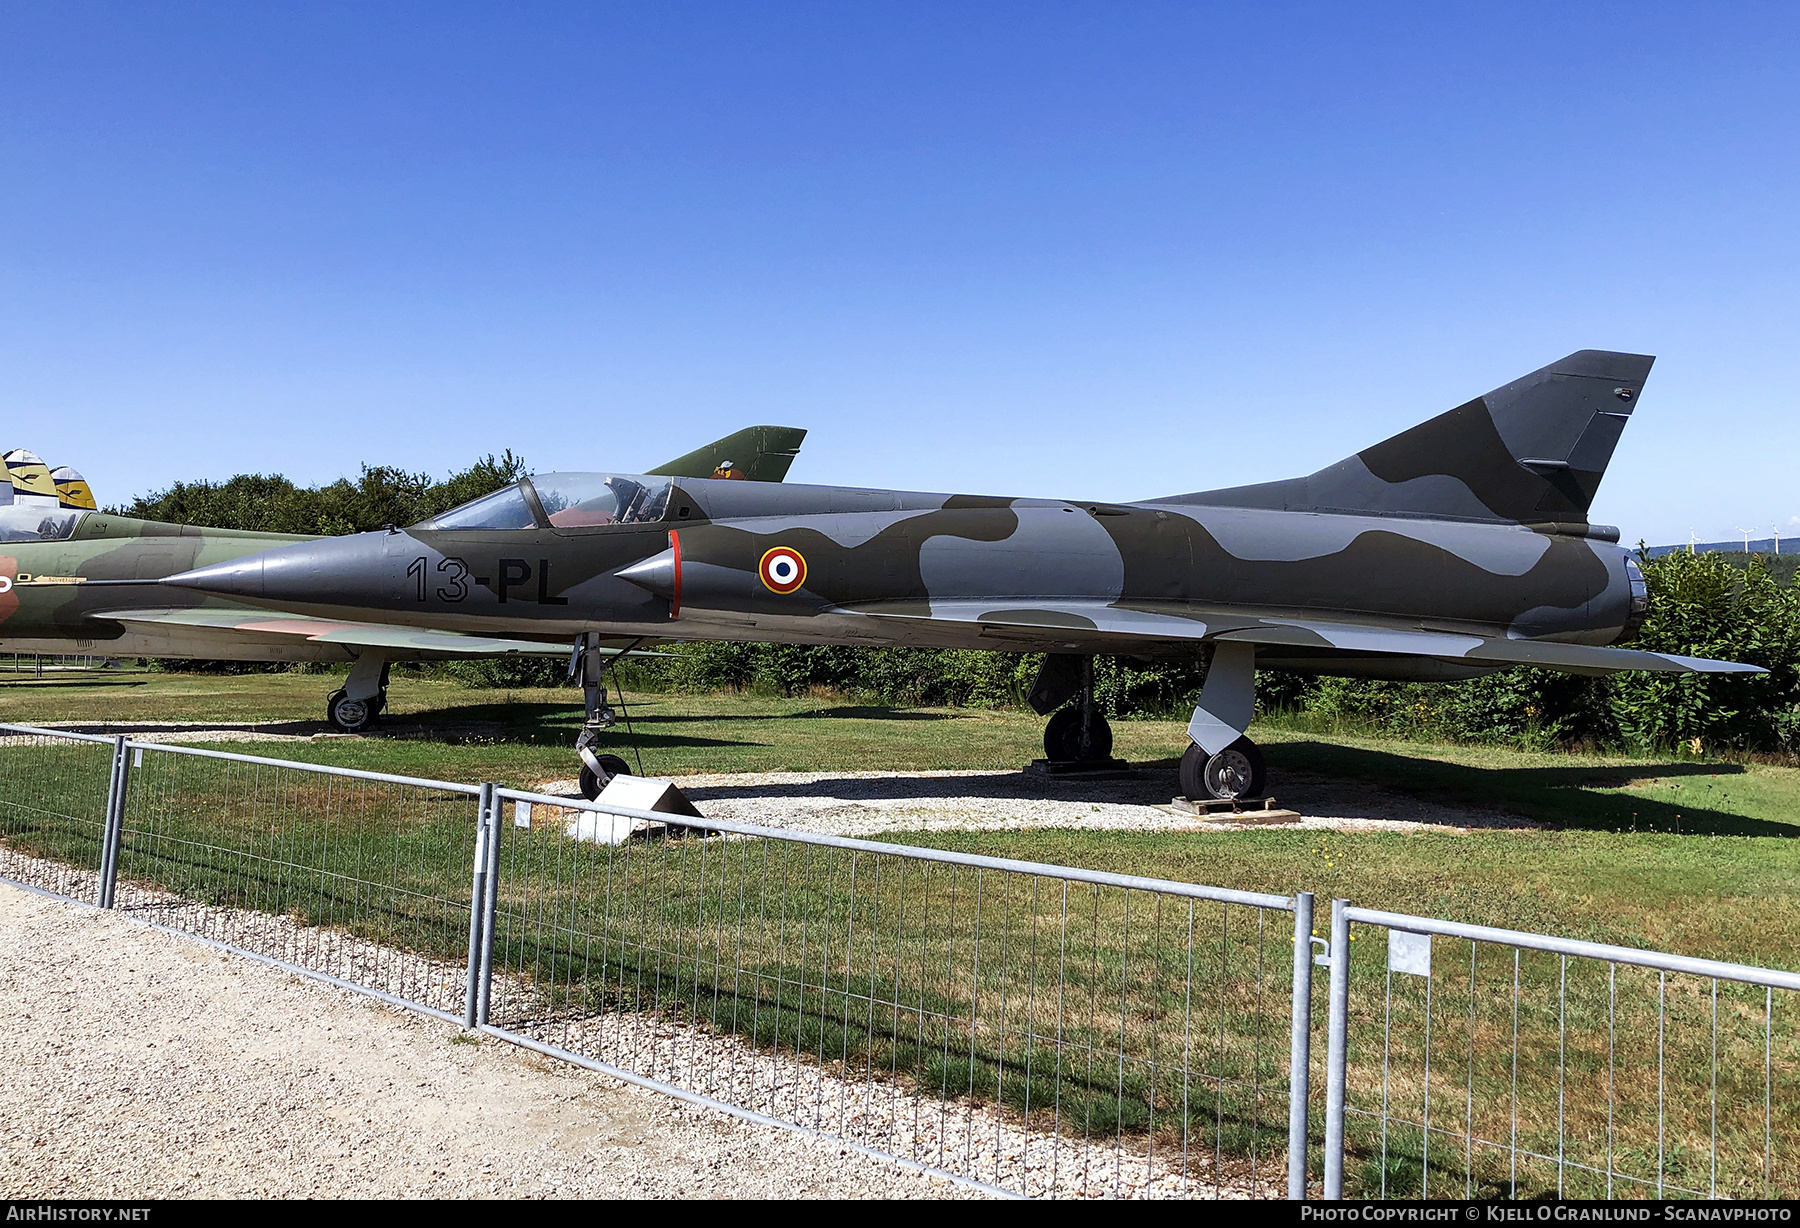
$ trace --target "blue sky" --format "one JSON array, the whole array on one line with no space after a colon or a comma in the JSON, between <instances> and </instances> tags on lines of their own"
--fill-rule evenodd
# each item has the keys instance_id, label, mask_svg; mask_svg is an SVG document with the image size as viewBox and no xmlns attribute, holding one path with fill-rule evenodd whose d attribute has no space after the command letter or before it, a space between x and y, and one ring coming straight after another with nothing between
<instances>
[{"instance_id":1,"label":"blue sky","mask_svg":"<svg viewBox=\"0 0 1800 1228\"><path fill-rule=\"evenodd\" d=\"M181 480L260 470L320 482L374 461L442 474L509 446L538 468L641 469L743 424L775 421L811 429L795 480L1120 500L1305 473L1580 347L1654 352L1660 359L1594 509L1633 540L1729 539L1739 527L1800 533L1800 217L1800 9L1790 5L892 4L34 4L12 0L0 20L0 441L84 470L104 502Z\"/></svg>"}]
</instances>

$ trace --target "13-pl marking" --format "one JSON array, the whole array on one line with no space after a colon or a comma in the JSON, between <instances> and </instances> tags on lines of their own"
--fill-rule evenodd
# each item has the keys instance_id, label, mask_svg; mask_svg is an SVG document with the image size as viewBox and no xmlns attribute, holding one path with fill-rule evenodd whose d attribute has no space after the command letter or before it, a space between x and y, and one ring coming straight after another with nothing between
<instances>
[{"instance_id":1,"label":"13-pl marking","mask_svg":"<svg viewBox=\"0 0 1800 1228\"><path fill-rule=\"evenodd\" d=\"M492 586L500 603L506 603L511 599L534 600L530 597L516 598L510 591L526 584L535 574L528 560L517 558L502 558L497 561L498 583ZM446 586L434 590L438 599L447 602L460 602L469 595L469 567L463 558L451 556L440 560L435 567L438 572L447 574ZM539 558L535 573L537 580L535 602L546 605L567 605L567 597L551 595L549 590L551 561L547 558ZM419 555L409 566L406 574L416 580L415 598L420 602L428 601L428 557ZM492 582L489 576L472 577L474 585L488 588Z\"/></svg>"}]
</instances>

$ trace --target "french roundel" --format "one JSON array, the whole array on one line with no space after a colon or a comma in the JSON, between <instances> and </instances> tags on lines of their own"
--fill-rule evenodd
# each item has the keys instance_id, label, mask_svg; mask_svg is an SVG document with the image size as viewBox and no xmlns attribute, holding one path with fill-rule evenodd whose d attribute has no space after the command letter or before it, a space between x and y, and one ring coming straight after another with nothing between
<instances>
[{"instance_id":1,"label":"french roundel","mask_svg":"<svg viewBox=\"0 0 1800 1228\"><path fill-rule=\"evenodd\" d=\"M782 545L769 550L762 556L759 567L760 578L767 588L778 594L788 594L797 590L804 584L807 574L807 565L802 555L794 549Z\"/></svg>"}]
</instances>

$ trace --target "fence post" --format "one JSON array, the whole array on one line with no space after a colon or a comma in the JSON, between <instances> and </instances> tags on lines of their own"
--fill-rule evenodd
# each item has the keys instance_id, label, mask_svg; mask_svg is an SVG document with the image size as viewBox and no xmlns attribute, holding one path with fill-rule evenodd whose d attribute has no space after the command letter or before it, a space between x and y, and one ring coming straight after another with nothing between
<instances>
[{"instance_id":1,"label":"fence post","mask_svg":"<svg viewBox=\"0 0 1800 1228\"><path fill-rule=\"evenodd\" d=\"M492 966L497 902L499 849L502 833L502 804L496 795L496 786L490 782L482 786L482 803L488 815L489 838L487 845L486 877L478 986L477 1023L483 1025L490 1023L490 1003L492 984Z\"/></svg>"},{"instance_id":2,"label":"fence post","mask_svg":"<svg viewBox=\"0 0 1800 1228\"><path fill-rule=\"evenodd\" d=\"M1333 899L1331 922L1326 1113L1324 1155L1324 1198L1341 1199L1343 1195L1344 1133L1346 1072L1349 937L1348 900Z\"/></svg>"},{"instance_id":3,"label":"fence post","mask_svg":"<svg viewBox=\"0 0 1800 1228\"><path fill-rule=\"evenodd\" d=\"M103 828L97 904L102 908L112 908L114 904L119 854L126 797L129 782L130 758L125 736L119 735L113 739L113 753Z\"/></svg>"},{"instance_id":4,"label":"fence post","mask_svg":"<svg viewBox=\"0 0 1800 1228\"><path fill-rule=\"evenodd\" d=\"M464 1021L466 1027L473 1028L477 1025L479 977L482 965L483 933L486 914L489 847L494 837L490 822L492 794L492 785L483 785L479 795L476 838L473 858Z\"/></svg>"},{"instance_id":5,"label":"fence post","mask_svg":"<svg viewBox=\"0 0 1800 1228\"><path fill-rule=\"evenodd\" d=\"M1312 978L1312 949L1311 938L1314 898L1311 893L1301 892L1295 895L1293 976L1291 1017L1288 1191L1289 1200L1305 1200L1307 1191L1309 1090L1310 1086L1310 1049Z\"/></svg>"}]
</instances>

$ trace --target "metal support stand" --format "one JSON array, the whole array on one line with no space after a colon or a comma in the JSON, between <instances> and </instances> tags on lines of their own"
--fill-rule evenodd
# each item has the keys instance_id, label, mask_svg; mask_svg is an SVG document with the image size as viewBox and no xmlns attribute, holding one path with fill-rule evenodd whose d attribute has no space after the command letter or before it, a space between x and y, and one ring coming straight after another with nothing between
<instances>
[{"instance_id":1,"label":"metal support stand","mask_svg":"<svg viewBox=\"0 0 1800 1228\"><path fill-rule=\"evenodd\" d=\"M494 784L481 785L472 873L467 972L463 1023L470 1028L477 1026L486 994L485 981L491 970L490 922L494 896L491 884L493 867L497 862L498 826Z\"/></svg>"},{"instance_id":2,"label":"metal support stand","mask_svg":"<svg viewBox=\"0 0 1800 1228\"><path fill-rule=\"evenodd\" d=\"M501 815L502 805L496 795L496 787L490 783L483 786L482 801L488 817L489 836L486 849L485 892L483 903L483 926L479 972L476 1023L482 1026L489 1023L497 905L499 852L502 833Z\"/></svg>"},{"instance_id":3,"label":"metal support stand","mask_svg":"<svg viewBox=\"0 0 1800 1228\"><path fill-rule=\"evenodd\" d=\"M1326 1114L1323 1195L1326 1199L1342 1199L1343 1193L1344 1139L1349 940L1347 912L1349 901L1338 899L1333 900L1329 957L1330 961Z\"/></svg>"},{"instance_id":4,"label":"metal support stand","mask_svg":"<svg viewBox=\"0 0 1800 1228\"><path fill-rule=\"evenodd\" d=\"M130 770L130 749L124 736L120 735L113 739L113 758L104 818L97 904L101 907L111 909L114 904L122 830Z\"/></svg>"},{"instance_id":5,"label":"metal support stand","mask_svg":"<svg viewBox=\"0 0 1800 1228\"><path fill-rule=\"evenodd\" d=\"M1288 1190L1289 1200L1305 1200L1307 1192L1312 966L1312 927L1314 896L1302 891L1295 896L1293 974L1291 1014Z\"/></svg>"}]
</instances>

